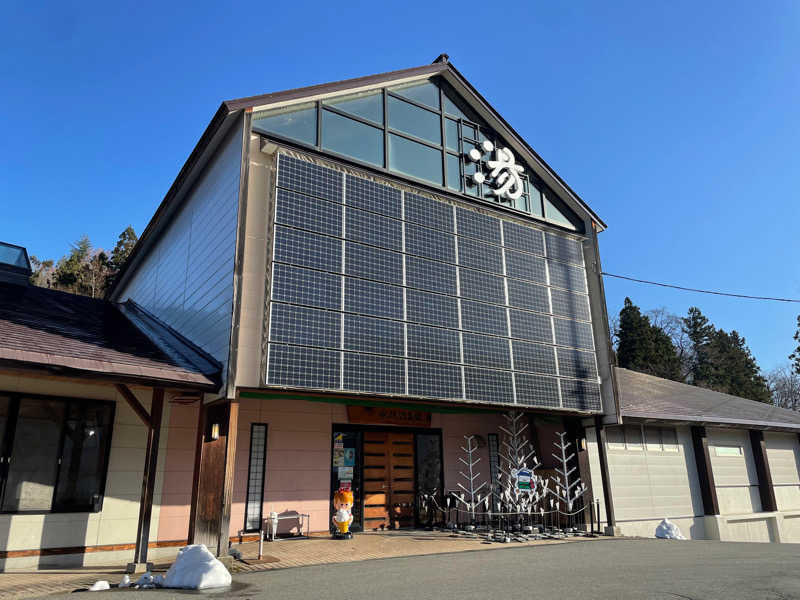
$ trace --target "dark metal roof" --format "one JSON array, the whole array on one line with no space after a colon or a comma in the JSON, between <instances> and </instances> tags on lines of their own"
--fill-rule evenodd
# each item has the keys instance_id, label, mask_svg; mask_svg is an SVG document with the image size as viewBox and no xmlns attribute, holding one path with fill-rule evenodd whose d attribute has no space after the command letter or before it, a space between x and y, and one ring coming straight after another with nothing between
<instances>
[{"instance_id":1,"label":"dark metal roof","mask_svg":"<svg viewBox=\"0 0 800 600\"><path fill-rule=\"evenodd\" d=\"M800 430L800 413L771 405L717 392L707 389L664 379L620 368L615 368L620 396L620 410L623 418L646 419L669 421L684 421L701 424L766 429Z\"/></svg>"},{"instance_id":2,"label":"dark metal roof","mask_svg":"<svg viewBox=\"0 0 800 600\"><path fill-rule=\"evenodd\" d=\"M151 320L144 325L145 318L135 306L125 306L125 311L134 315L141 329L114 303L33 286L23 286L0 283L0 367L40 370L59 375L100 378L120 382L128 382L154 386L187 388L212 391L218 389L220 380L220 365L176 336L172 331Z\"/></svg>"}]
</instances>

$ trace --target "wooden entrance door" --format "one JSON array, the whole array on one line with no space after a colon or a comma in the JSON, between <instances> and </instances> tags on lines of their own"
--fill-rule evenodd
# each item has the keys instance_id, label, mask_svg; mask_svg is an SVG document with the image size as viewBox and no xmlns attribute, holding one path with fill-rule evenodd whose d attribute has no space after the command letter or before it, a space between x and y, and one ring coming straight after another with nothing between
<instances>
[{"instance_id":1,"label":"wooden entrance door","mask_svg":"<svg viewBox=\"0 0 800 600\"><path fill-rule=\"evenodd\" d=\"M414 519L414 437L412 433L393 433L381 431L366 431L363 438L364 488L364 529L412 527Z\"/></svg>"}]
</instances>

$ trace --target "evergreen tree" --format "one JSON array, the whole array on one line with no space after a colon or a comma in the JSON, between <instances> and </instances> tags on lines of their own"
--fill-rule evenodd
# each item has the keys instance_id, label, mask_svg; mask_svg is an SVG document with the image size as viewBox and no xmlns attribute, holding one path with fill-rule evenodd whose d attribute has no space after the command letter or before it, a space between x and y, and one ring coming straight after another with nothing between
<instances>
[{"instance_id":1,"label":"evergreen tree","mask_svg":"<svg viewBox=\"0 0 800 600\"><path fill-rule=\"evenodd\" d=\"M689 371L689 382L693 383L708 380L711 367L707 350L709 341L715 330L708 320L697 307L690 307L687 317L683 319L684 330L690 342L689 357L690 366Z\"/></svg>"},{"instance_id":2,"label":"evergreen tree","mask_svg":"<svg viewBox=\"0 0 800 600\"><path fill-rule=\"evenodd\" d=\"M651 324L650 320L647 316L642 314L639 308L631 302L630 298L626 298L619 316L619 323L617 353L618 366L672 380L681 380L681 371L680 360L670 337L660 328Z\"/></svg>"},{"instance_id":3,"label":"evergreen tree","mask_svg":"<svg viewBox=\"0 0 800 600\"><path fill-rule=\"evenodd\" d=\"M109 274L106 281L106 289L110 289L115 278L122 268L138 240L138 238L133 227L129 225L119 236L115 247L112 251L108 262Z\"/></svg>"}]
</instances>

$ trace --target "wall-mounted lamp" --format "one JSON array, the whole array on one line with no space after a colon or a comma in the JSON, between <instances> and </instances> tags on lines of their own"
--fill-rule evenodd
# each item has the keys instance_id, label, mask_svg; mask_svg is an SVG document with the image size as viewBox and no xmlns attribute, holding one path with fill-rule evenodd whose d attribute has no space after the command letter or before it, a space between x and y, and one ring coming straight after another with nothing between
<instances>
[{"instance_id":1,"label":"wall-mounted lamp","mask_svg":"<svg viewBox=\"0 0 800 600\"><path fill-rule=\"evenodd\" d=\"M219 438L219 424L217 423L213 423L211 427L211 439L214 440L218 440Z\"/></svg>"}]
</instances>

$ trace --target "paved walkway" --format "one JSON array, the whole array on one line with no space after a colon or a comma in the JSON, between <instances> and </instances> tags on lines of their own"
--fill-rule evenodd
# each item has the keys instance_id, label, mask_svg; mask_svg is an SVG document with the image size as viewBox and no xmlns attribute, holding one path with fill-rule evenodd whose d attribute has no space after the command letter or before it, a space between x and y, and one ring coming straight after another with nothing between
<instances>
[{"instance_id":1,"label":"paved walkway","mask_svg":"<svg viewBox=\"0 0 800 600\"><path fill-rule=\"evenodd\" d=\"M408 531L404 532L370 533L357 534L352 540L334 540L326 535L315 535L307 539L286 539L273 542L264 542L263 548L264 555L261 561L257 560L258 544L254 542L233 546L241 551L243 560L235 562L232 569L234 573L255 572L296 567L368 560L375 559L424 555L539 545L557 545L582 541L599 541L607 538L570 538L563 540L545 540L521 543L517 542L487 544L476 538L452 537L446 532ZM87 588L97 580L104 579L115 585L120 581L124 573L124 565L105 568L91 568L64 570L41 570L11 571L0 574L0 599L10 599L38 597ZM156 565L155 572L165 571L169 565Z\"/></svg>"}]
</instances>

